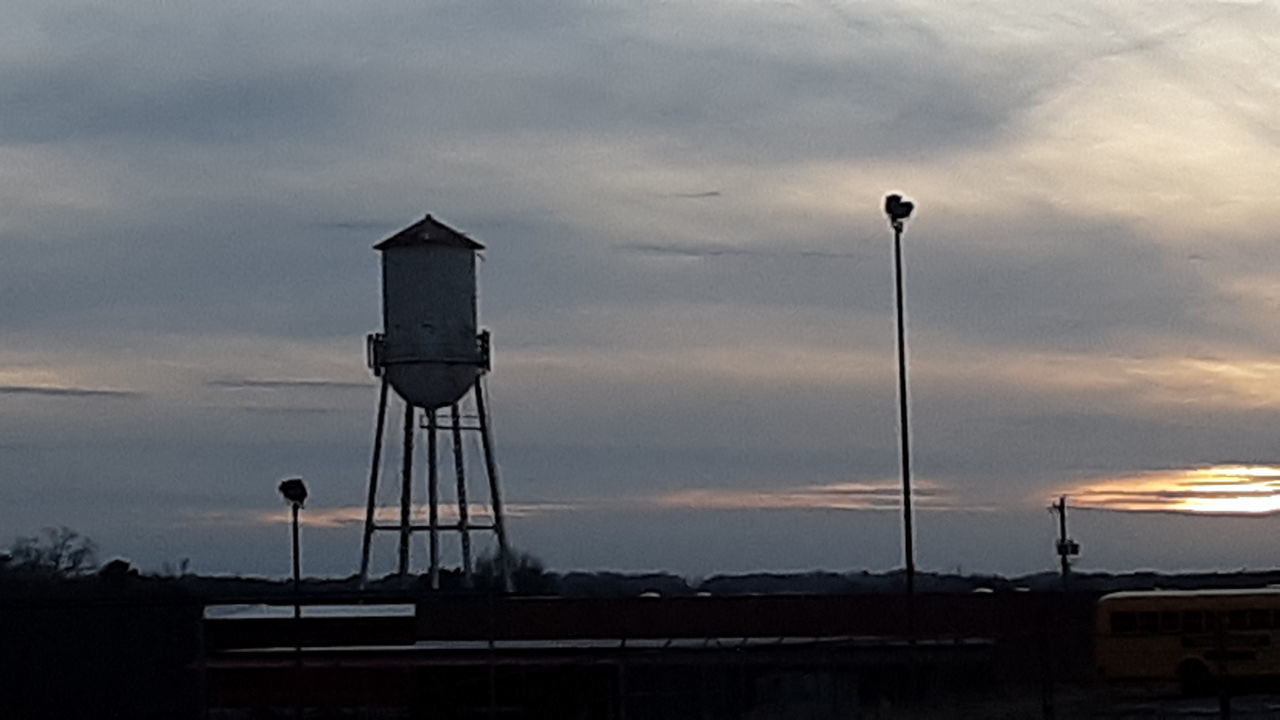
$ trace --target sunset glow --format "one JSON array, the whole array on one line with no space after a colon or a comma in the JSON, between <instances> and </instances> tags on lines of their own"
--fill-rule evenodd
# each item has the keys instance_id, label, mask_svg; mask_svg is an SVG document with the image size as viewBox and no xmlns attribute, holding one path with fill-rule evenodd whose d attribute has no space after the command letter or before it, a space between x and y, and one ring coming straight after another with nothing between
<instances>
[{"instance_id":1,"label":"sunset glow","mask_svg":"<svg viewBox=\"0 0 1280 720\"><path fill-rule=\"evenodd\" d=\"M1265 514L1280 511L1280 467L1267 465L1253 466L1223 465L1182 470L1152 472L1112 478L1090 484L1069 493L1075 505L1088 508L1129 511L1180 512L1216 514Z\"/></svg>"},{"instance_id":2,"label":"sunset glow","mask_svg":"<svg viewBox=\"0 0 1280 720\"><path fill-rule=\"evenodd\" d=\"M299 517L301 524L308 526L322 528L352 527L359 526L365 521L366 508L358 506L307 508ZM576 509L574 505L565 503L530 502L526 503L510 503L504 506L504 515L509 518L521 518ZM250 524L286 524L290 522L290 514L287 508L258 513L249 519ZM470 502L468 512L469 522L475 525L484 525L493 522L490 506ZM438 509L439 523L446 524L457 523L460 518L458 505L442 501ZM380 523L391 523L398 519L399 507L381 506L375 509L375 520ZM196 517L211 524L244 522L244 518L223 514L204 513ZM424 522L428 512L427 505L415 504L412 509L412 517Z\"/></svg>"},{"instance_id":3,"label":"sunset glow","mask_svg":"<svg viewBox=\"0 0 1280 720\"><path fill-rule=\"evenodd\" d=\"M876 483L842 482L785 488L744 489L722 488L702 488L676 491L657 497L654 502L655 506L710 510L894 510L901 507L901 486L895 481L884 481ZM991 508L976 506L962 506L958 500L940 488L926 483L918 483L913 493L918 507L923 510L988 510Z\"/></svg>"}]
</instances>

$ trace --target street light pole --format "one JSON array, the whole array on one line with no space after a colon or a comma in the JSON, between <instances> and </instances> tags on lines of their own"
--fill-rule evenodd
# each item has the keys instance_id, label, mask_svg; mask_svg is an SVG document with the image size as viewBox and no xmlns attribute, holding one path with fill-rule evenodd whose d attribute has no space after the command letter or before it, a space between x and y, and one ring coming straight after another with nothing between
<instances>
[{"instance_id":1,"label":"street light pole","mask_svg":"<svg viewBox=\"0 0 1280 720\"><path fill-rule=\"evenodd\" d=\"M293 630L295 642L294 661L294 718L303 718L303 697L302 658L301 609L300 600L300 563L299 518L300 502L291 502L292 516L292 561L294 602L293 611Z\"/></svg>"},{"instance_id":2,"label":"street light pole","mask_svg":"<svg viewBox=\"0 0 1280 720\"><path fill-rule=\"evenodd\" d=\"M891 194L886 197L884 207L894 234L894 257L897 346L898 397L901 475L903 499L903 548L905 567L906 592L908 600L909 624L914 625L915 560L911 486L908 385L906 344L905 307L901 238L906 221L914 209L914 203L903 199L901 195Z\"/></svg>"},{"instance_id":3,"label":"street light pole","mask_svg":"<svg viewBox=\"0 0 1280 720\"><path fill-rule=\"evenodd\" d=\"M307 488L301 478L291 478L283 481L278 485L278 490L291 507L292 570L294 599L293 610L293 629L295 642L294 689L295 700L294 717L300 719L303 715L302 648L301 619L300 572L299 512L308 496Z\"/></svg>"},{"instance_id":4,"label":"street light pole","mask_svg":"<svg viewBox=\"0 0 1280 720\"><path fill-rule=\"evenodd\" d=\"M300 617L300 604L298 600L300 591L300 553L299 530L299 516L300 504L292 503L292 561L293 587L295 598L295 619Z\"/></svg>"},{"instance_id":5,"label":"street light pole","mask_svg":"<svg viewBox=\"0 0 1280 720\"><path fill-rule=\"evenodd\" d=\"M903 549L905 558L906 586L908 595L914 594L915 565L911 481L908 386L902 262L901 255L901 237L904 223L896 220L893 224L894 237L898 379L899 423L902 491L903 495L903 530L904 534Z\"/></svg>"},{"instance_id":6,"label":"street light pole","mask_svg":"<svg viewBox=\"0 0 1280 720\"><path fill-rule=\"evenodd\" d=\"M301 478L292 478L282 481L277 488L283 497L291 506L292 524L292 558L293 586L295 598L295 617L300 616L300 605L298 599L300 588L300 553L299 530L299 511L304 504L308 494L307 488Z\"/></svg>"}]
</instances>

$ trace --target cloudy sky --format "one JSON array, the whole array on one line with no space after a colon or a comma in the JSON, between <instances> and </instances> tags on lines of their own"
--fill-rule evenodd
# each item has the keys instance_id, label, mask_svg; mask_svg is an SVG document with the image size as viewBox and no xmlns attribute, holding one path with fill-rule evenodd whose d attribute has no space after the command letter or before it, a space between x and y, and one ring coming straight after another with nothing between
<instances>
[{"instance_id":1,"label":"cloudy sky","mask_svg":"<svg viewBox=\"0 0 1280 720\"><path fill-rule=\"evenodd\" d=\"M0 39L0 538L67 524L149 569L188 558L198 572L287 573L288 536L275 482L298 473L312 486L305 564L311 573L346 574L356 569L377 389L364 364L364 335L380 328L377 242L429 212L488 246L481 268L481 322L493 332L492 415L514 543L556 568L667 569L694 575L761 569L888 569L900 565L891 236L878 206L886 190L907 192L920 206L905 235L920 568L1018 573L1052 567L1053 520L1044 509L1059 492L1072 494L1081 569L1269 567L1275 565L1280 367L1279 201L1280 11L1274 2L894 2L699 0L668 2L89 2L10 1ZM393 564L393 539L381 538L378 569Z\"/></svg>"}]
</instances>

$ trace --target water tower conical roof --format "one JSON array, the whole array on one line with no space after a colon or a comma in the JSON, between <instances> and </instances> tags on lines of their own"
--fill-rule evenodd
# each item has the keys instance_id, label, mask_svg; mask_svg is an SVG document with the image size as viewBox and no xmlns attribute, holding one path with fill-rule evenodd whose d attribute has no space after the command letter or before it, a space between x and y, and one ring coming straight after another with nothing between
<instances>
[{"instance_id":1,"label":"water tower conical roof","mask_svg":"<svg viewBox=\"0 0 1280 720\"><path fill-rule=\"evenodd\" d=\"M484 246L456 230L436 220L429 213L421 220L391 236L374 246L374 250L385 250L390 248L423 245L432 245L474 250L483 250Z\"/></svg>"}]
</instances>

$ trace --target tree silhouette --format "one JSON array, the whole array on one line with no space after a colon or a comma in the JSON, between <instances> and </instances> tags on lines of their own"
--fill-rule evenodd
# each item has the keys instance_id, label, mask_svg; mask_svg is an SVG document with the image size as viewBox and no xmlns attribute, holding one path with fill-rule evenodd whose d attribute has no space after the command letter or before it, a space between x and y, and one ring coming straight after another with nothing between
<instances>
[{"instance_id":1,"label":"tree silhouette","mask_svg":"<svg viewBox=\"0 0 1280 720\"><path fill-rule=\"evenodd\" d=\"M509 550L507 559L515 592L519 594L541 594L554 591L555 576L547 572L542 561L532 554L514 549ZM474 572L478 589L496 589L502 587L502 573L496 550L482 554L477 558Z\"/></svg>"},{"instance_id":2,"label":"tree silhouette","mask_svg":"<svg viewBox=\"0 0 1280 720\"><path fill-rule=\"evenodd\" d=\"M7 567L16 571L63 577L79 575L93 571L96 566L97 545L90 539L65 526L44 528L39 535L17 538L9 552L10 557Z\"/></svg>"}]
</instances>

